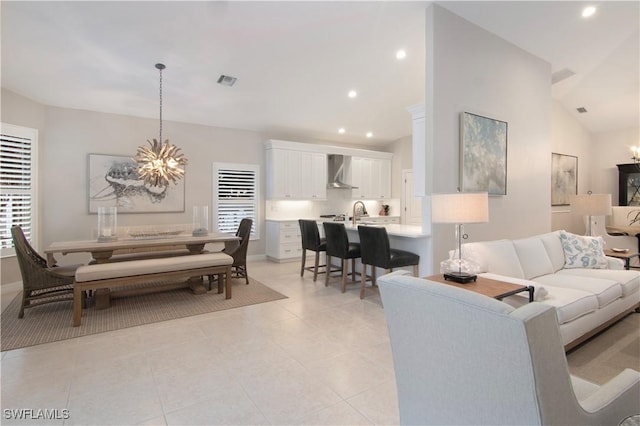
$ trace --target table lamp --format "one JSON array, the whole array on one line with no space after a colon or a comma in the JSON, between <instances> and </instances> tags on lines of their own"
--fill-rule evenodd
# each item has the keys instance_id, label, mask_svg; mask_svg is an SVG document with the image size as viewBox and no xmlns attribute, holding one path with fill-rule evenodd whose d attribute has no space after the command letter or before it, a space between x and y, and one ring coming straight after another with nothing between
<instances>
[{"instance_id":1,"label":"table lamp","mask_svg":"<svg viewBox=\"0 0 640 426\"><path fill-rule=\"evenodd\" d=\"M476 280L477 276L472 272L476 271L477 265L470 261L462 259L462 251L461 249L462 239L467 237L463 233L463 224L468 223L484 223L488 222L488 194L484 192L481 193L432 194L431 200L432 208L432 221L435 223L452 223L456 224L456 231L458 258L453 258L443 262L444 278L453 281L460 283L467 283Z\"/></svg>"},{"instance_id":2,"label":"table lamp","mask_svg":"<svg viewBox=\"0 0 640 426\"><path fill-rule=\"evenodd\" d=\"M586 236L594 236L592 230L592 220L593 216L604 216L612 214L611 201L611 194L593 194L590 190L587 194L583 194L571 196L570 199L571 212L577 215L588 216L587 232Z\"/></svg>"}]
</instances>

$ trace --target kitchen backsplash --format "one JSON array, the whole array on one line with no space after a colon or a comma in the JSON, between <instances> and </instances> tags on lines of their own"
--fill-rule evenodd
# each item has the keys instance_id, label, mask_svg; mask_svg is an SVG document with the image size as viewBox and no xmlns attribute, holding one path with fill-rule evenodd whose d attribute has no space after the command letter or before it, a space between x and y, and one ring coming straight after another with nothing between
<instances>
[{"instance_id":1,"label":"kitchen backsplash","mask_svg":"<svg viewBox=\"0 0 640 426\"><path fill-rule=\"evenodd\" d=\"M265 215L266 219L276 219L280 220L287 219L309 218L320 217L320 215L341 214L352 214L354 202L359 201L351 198L351 191L337 189L337 190L327 190L327 200L317 201L309 201L267 200ZM389 205L389 216L401 216L400 199L387 199L385 200L362 200L366 207L367 211L370 216L378 216L383 204Z\"/></svg>"}]
</instances>

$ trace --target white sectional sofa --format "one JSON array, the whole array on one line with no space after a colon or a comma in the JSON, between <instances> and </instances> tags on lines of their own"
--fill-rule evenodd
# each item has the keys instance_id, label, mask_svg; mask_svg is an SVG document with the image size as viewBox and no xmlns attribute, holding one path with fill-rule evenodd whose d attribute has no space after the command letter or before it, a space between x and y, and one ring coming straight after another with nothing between
<instances>
[{"instance_id":1,"label":"white sectional sofa","mask_svg":"<svg viewBox=\"0 0 640 426\"><path fill-rule=\"evenodd\" d=\"M590 239L559 231L548 233L516 240L501 240L467 243L462 246L463 257L475 262L479 268L479 275L516 284L533 285L536 289L534 293L535 300L555 307L560 330L566 351L613 323L635 309L640 310L640 272L633 270L625 270L621 260L603 256L601 239ZM597 256L584 256L576 251L575 241L595 244ZM525 292L522 297L512 296L504 301L514 304L526 303Z\"/></svg>"}]
</instances>

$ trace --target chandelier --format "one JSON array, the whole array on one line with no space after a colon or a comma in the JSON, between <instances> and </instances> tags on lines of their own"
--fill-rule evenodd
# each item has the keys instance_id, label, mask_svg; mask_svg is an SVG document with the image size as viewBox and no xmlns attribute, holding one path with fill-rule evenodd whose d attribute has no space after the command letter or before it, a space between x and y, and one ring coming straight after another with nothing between
<instances>
[{"instance_id":1,"label":"chandelier","mask_svg":"<svg viewBox=\"0 0 640 426\"><path fill-rule=\"evenodd\" d=\"M164 64L159 63L154 66L159 70L160 78L160 115L159 140L153 139L153 142L147 140L148 144L138 147L135 159L138 165L137 172L140 179L147 185L157 187L167 187L171 183L175 183L185 175L184 167L187 162L179 148L169 143L168 139L162 142L162 70L166 68Z\"/></svg>"}]
</instances>

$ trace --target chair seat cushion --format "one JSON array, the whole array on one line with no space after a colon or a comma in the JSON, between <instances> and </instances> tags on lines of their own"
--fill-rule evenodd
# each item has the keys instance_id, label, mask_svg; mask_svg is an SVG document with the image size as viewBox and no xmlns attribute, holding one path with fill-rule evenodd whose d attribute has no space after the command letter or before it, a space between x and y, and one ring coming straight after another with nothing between
<instances>
[{"instance_id":1,"label":"chair seat cushion","mask_svg":"<svg viewBox=\"0 0 640 426\"><path fill-rule=\"evenodd\" d=\"M416 265L419 263L419 255L414 253L402 250L395 249L391 249L390 254L389 264L389 268L401 267L405 266Z\"/></svg>"}]
</instances>

